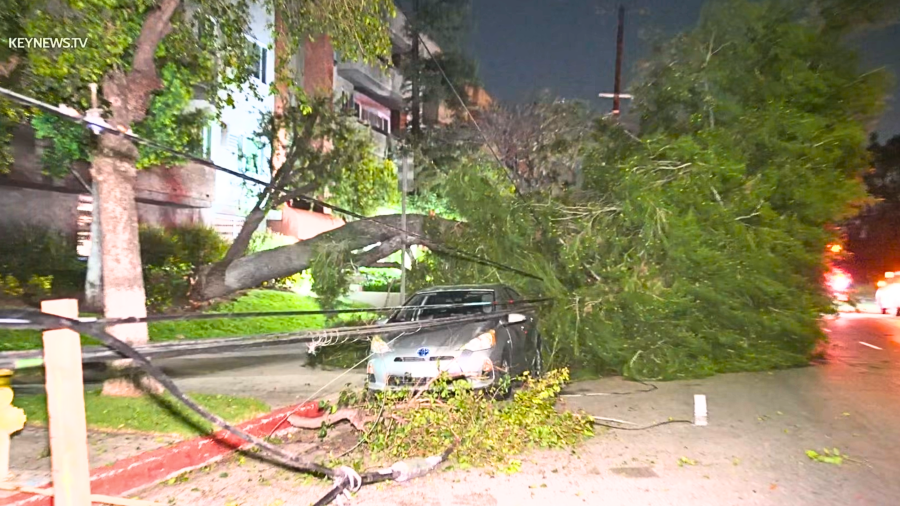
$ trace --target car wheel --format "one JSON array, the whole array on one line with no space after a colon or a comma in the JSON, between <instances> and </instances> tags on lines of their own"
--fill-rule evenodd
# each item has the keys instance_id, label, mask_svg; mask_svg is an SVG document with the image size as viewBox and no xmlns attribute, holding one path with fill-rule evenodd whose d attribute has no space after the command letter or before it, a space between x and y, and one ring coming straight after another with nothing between
<instances>
[{"instance_id":1,"label":"car wheel","mask_svg":"<svg viewBox=\"0 0 900 506\"><path fill-rule=\"evenodd\" d=\"M886 308L881 308L881 314L886 315L888 311L887 310Z\"/></svg>"},{"instance_id":2,"label":"car wheel","mask_svg":"<svg viewBox=\"0 0 900 506\"><path fill-rule=\"evenodd\" d=\"M900 316L900 308L899 306L896 310L895 315L896 316Z\"/></svg>"}]
</instances>

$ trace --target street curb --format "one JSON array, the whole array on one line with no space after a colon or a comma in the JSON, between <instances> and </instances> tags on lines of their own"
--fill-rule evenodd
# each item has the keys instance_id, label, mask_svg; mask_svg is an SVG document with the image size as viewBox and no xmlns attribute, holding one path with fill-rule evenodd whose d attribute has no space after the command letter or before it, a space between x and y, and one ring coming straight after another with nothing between
<instances>
[{"instance_id":1,"label":"street curb","mask_svg":"<svg viewBox=\"0 0 900 506\"><path fill-rule=\"evenodd\" d=\"M136 491L156 484L184 473L216 462L235 450L250 446L247 442L224 429L209 436L199 437L147 452L121 460L109 465L92 469L90 475L91 493L114 496L126 496ZM289 423L281 424L284 419L301 405L282 408L243 423L236 427L255 437L265 437L277 426L283 426L282 432L292 429ZM0 506L52 506L54 498L21 493L0 500ZM48 484L39 488L51 489L53 484Z\"/></svg>"}]
</instances>

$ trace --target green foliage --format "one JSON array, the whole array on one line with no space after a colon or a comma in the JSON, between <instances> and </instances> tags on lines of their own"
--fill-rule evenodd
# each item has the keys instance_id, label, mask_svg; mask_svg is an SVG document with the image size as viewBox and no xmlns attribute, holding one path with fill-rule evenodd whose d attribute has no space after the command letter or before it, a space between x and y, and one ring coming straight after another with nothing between
<instances>
[{"instance_id":1,"label":"green foliage","mask_svg":"<svg viewBox=\"0 0 900 506\"><path fill-rule=\"evenodd\" d=\"M340 172L332 176L333 180L328 186L329 192L332 196L329 201L337 206L350 209L360 214L369 215L381 206L393 204L399 202L400 195L396 174L396 167L390 159L382 159L377 156L365 156L360 162L354 165L345 165ZM362 148L350 145L336 145L335 149L353 150Z\"/></svg>"},{"instance_id":2,"label":"green foliage","mask_svg":"<svg viewBox=\"0 0 900 506\"><path fill-rule=\"evenodd\" d=\"M475 159L449 172L443 191L465 223L439 235L446 243L541 276L542 282L435 255L417 264L409 278L414 289L426 284L506 281L525 293L555 298L541 313L541 333L550 348L548 362L638 378L671 379L734 371L805 365L822 335L818 319L832 307L823 285L825 245L834 238L830 225L847 216L866 194L857 176L867 167L865 124L881 110L886 82L881 72L861 73L855 53L844 47L837 33L802 22L804 13L785 3L732 1L709 6L697 28L672 40L645 67L635 106L642 119L640 139L611 123L598 122L594 136L582 149L583 185L552 195L544 191L517 198L501 169Z\"/></svg>"},{"instance_id":3,"label":"green foliage","mask_svg":"<svg viewBox=\"0 0 900 506\"><path fill-rule=\"evenodd\" d=\"M400 273L398 269L380 268L360 268L358 272L364 276L364 280L362 286L363 291L378 292L395 292L399 291Z\"/></svg>"},{"instance_id":4,"label":"green foliage","mask_svg":"<svg viewBox=\"0 0 900 506\"><path fill-rule=\"evenodd\" d=\"M354 270L351 260L351 253L345 244L338 243L318 245L309 265L309 271L313 279L313 290L316 294L322 309L335 309L339 300L348 293L351 283L351 276Z\"/></svg>"},{"instance_id":5,"label":"green foliage","mask_svg":"<svg viewBox=\"0 0 900 506\"><path fill-rule=\"evenodd\" d=\"M8 224L0 227L0 236L3 240L0 244L0 275L5 279L14 278L22 291L20 295L30 302L34 302L49 294L67 296L80 292L83 287L86 265L78 259L74 242L62 234L54 230Z\"/></svg>"},{"instance_id":6,"label":"green foliage","mask_svg":"<svg viewBox=\"0 0 900 506\"><path fill-rule=\"evenodd\" d=\"M173 228L141 226L139 233L145 288L148 307L154 311L162 311L186 302L190 286L191 275L201 266L220 260L227 250L228 244L213 228L200 225L189 225Z\"/></svg>"},{"instance_id":7,"label":"green foliage","mask_svg":"<svg viewBox=\"0 0 900 506\"><path fill-rule=\"evenodd\" d=\"M48 141L48 146L41 152L41 166L44 174L59 178L66 176L75 162L89 162L91 141L90 132L83 125L63 119L56 115L37 111L30 120L37 139Z\"/></svg>"},{"instance_id":8,"label":"green foliage","mask_svg":"<svg viewBox=\"0 0 900 506\"><path fill-rule=\"evenodd\" d=\"M143 270L146 298L146 304L149 310L156 312L160 312L185 302L190 286L190 277L194 270L192 265L185 263L177 263L169 261L161 265L145 265Z\"/></svg>"},{"instance_id":9,"label":"green foliage","mask_svg":"<svg viewBox=\"0 0 900 506\"><path fill-rule=\"evenodd\" d=\"M213 431L214 427L169 394L158 396L152 395L132 398L105 396L98 391L92 391L85 394L85 414L88 426L97 429L120 430L189 436L205 435ZM242 422L269 411L271 407L256 399L222 395L190 394L191 398L201 405L232 423ZM17 395L15 404L26 412L28 423L45 427L48 420L45 395Z\"/></svg>"},{"instance_id":10,"label":"green foliage","mask_svg":"<svg viewBox=\"0 0 900 506\"><path fill-rule=\"evenodd\" d=\"M186 339L199 339L244 336L288 332L306 329L320 329L326 326L325 318L319 314L306 316L258 318L248 319L231 319L153 322L149 324L149 335L151 343ZM288 311L293 310L313 311L321 309L314 298L283 291L253 290L232 301L218 304L207 310L212 313ZM39 349L43 345L40 331L0 329L0 351L11 351ZM100 345L95 340L82 336L83 346ZM84 314L81 316L97 316Z\"/></svg>"},{"instance_id":11,"label":"green foliage","mask_svg":"<svg viewBox=\"0 0 900 506\"><path fill-rule=\"evenodd\" d=\"M199 110L190 112L184 112L194 97L191 71L176 64L168 64L160 70L161 78L167 84L151 101L147 119L134 128L135 134L154 141L174 150L202 156L202 128L210 121L206 114ZM182 158L146 145L138 145L140 156L137 162L137 169L180 164L185 163Z\"/></svg>"},{"instance_id":12,"label":"green foliage","mask_svg":"<svg viewBox=\"0 0 900 506\"><path fill-rule=\"evenodd\" d=\"M155 55L162 86L152 99L146 119L134 126L134 132L175 149L196 153L200 146L200 128L207 120L201 112L186 113L185 108L198 88L219 118L225 108L234 106L236 96L247 93L260 98L270 90L258 88L252 79L256 49L247 44L246 34L250 32L250 1L200 0L191 4L190 14L182 7L171 18L171 28L158 47ZM0 23L5 37L71 37L74 33L88 41L84 47L49 49L34 48L18 52L26 71L16 75L12 84L51 103L65 103L83 111L90 107L89 83L99 83L114 69L130 70L141 29L149 14L157 8L156 0L39 0L32 2L15 1L15 5L4 11ZM391 54L387 22L394 12L392 2L385 0L354 0L324 5L312 1L294 2L268 0L262 5L271 13L276 6L285 20L288 50L295 53L309 38L310 33L327 33L334 48L350 57L373 61ZM53 147L46 155L45 168L66 167L90 150L90 138L81 126L80 135L44 129L44 138L50 139ZM140 145L139 168L184 162L173 155ZM0 105L0 138L9 138L12 125L24 118L5 102ZM9 153L7 149L0 154L0 167L9 167ZM12 51L3 46L0 61L5 61Z\"/></svg>"},{"instance_id":13,"label":"green foliage","mask_svg":"<svg viewBox=\"0 0 900 506\"><path fill-rule=\"evenodd\" d=\"M841 465L846 458L846 455L842 455L838 448L834 448L831 450L825 448L821 454L813 450L807 450L805 453L810 459L818 462L836 465Z\"/></svg>"},{"instance_id":14,"label":"green foliage","mask_svg":"<svg viewBox=\"0 0 900 506\"><path fill-rule=\"evenodd\" d=\"M169 263L184 263L195 267L215 262L221 259L227 250L228 244L213 228L202 225L185 225L171 228L141 226L140 231L141 256L143 264L159 266Z\"/></svg>"},{"instance_id":15,"label":"green foliage","mask_svg":"<svg viewBox=\"0 0 900 506\"><path fill-rule=\"evenodd\" d=\"M308 315L306 316L257 318L245 319L231 319L158 322L151 323L149 331L151 341L168 341L180 339L197 339L255 335L295 331L303 329L324 328L325 320L321 315ZM321 309L314 298L284 291L262 290L252 290L232 301L219 303L210 308L206 313L267 312L290 311L313 311Z\"/></svg>"},{"instance_id":16,"label":"green foliage","mask_svg":"<svg viewBox=\"0 0 900 506\"><path fill-rule=\"evenodd\" d=\"M463 467L474 466L489 466L508 473L515 472L519 466L512 458L527 450L537 448L567 448L594 434L592 420L589 416L556 409L559 392L568 379L568 370L550 371L543 379L526 378L510 402L500 402L481 392L473 391L466 382L451 383L445 377L436 381L432 389L415 398L407 391L378 393L365 404L368 413L376 418L362 437L362 442L371 453L372 459L378 462L394 462L401 459L430 456L443 453L451 444L459 443L450 458L452 465Z\"/></svg>"}]
</instances>

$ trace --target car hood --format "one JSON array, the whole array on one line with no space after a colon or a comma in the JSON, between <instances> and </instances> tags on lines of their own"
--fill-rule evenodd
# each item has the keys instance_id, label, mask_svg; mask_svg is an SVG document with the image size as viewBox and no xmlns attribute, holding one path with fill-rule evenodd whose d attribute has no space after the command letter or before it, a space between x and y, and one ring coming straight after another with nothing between
<instances>
[{"instance_id":1,"label":"car hood","mask_svg":"<svg viewBox=\"0 0 900 506\"><path fill-rule=\"evenodd\" d=\"M391 349L395 351L406 350L416 350L423 347L450 347L459 348L478 335L498 325L496 320L491 321L475 322L460 324L450 324L409 332L392 332L383 334L382 339L386 342L390 342Z\"/></svg>"}]
</instances>

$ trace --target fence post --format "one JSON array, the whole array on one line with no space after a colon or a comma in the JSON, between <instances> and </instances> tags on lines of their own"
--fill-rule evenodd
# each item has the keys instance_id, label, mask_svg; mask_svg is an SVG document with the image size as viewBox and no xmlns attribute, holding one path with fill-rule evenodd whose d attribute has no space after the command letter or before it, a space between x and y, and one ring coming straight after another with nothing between
<instances>
[{"instance_id":1,"label":"fence post","mask_svg":"<svg viewBox=\"0 0 900 506\"><path fill-rule=\"evenodd\" d=\"M81 341L79 334L70 330L63 329L43 332L43 346L49 427L52 477L54 490L54 506L90 506L90 480L84 394ZM78 318L78 302L73 299L42 301L41 310L46 313L71 318Z\"/></svg>"}]
</instances>

